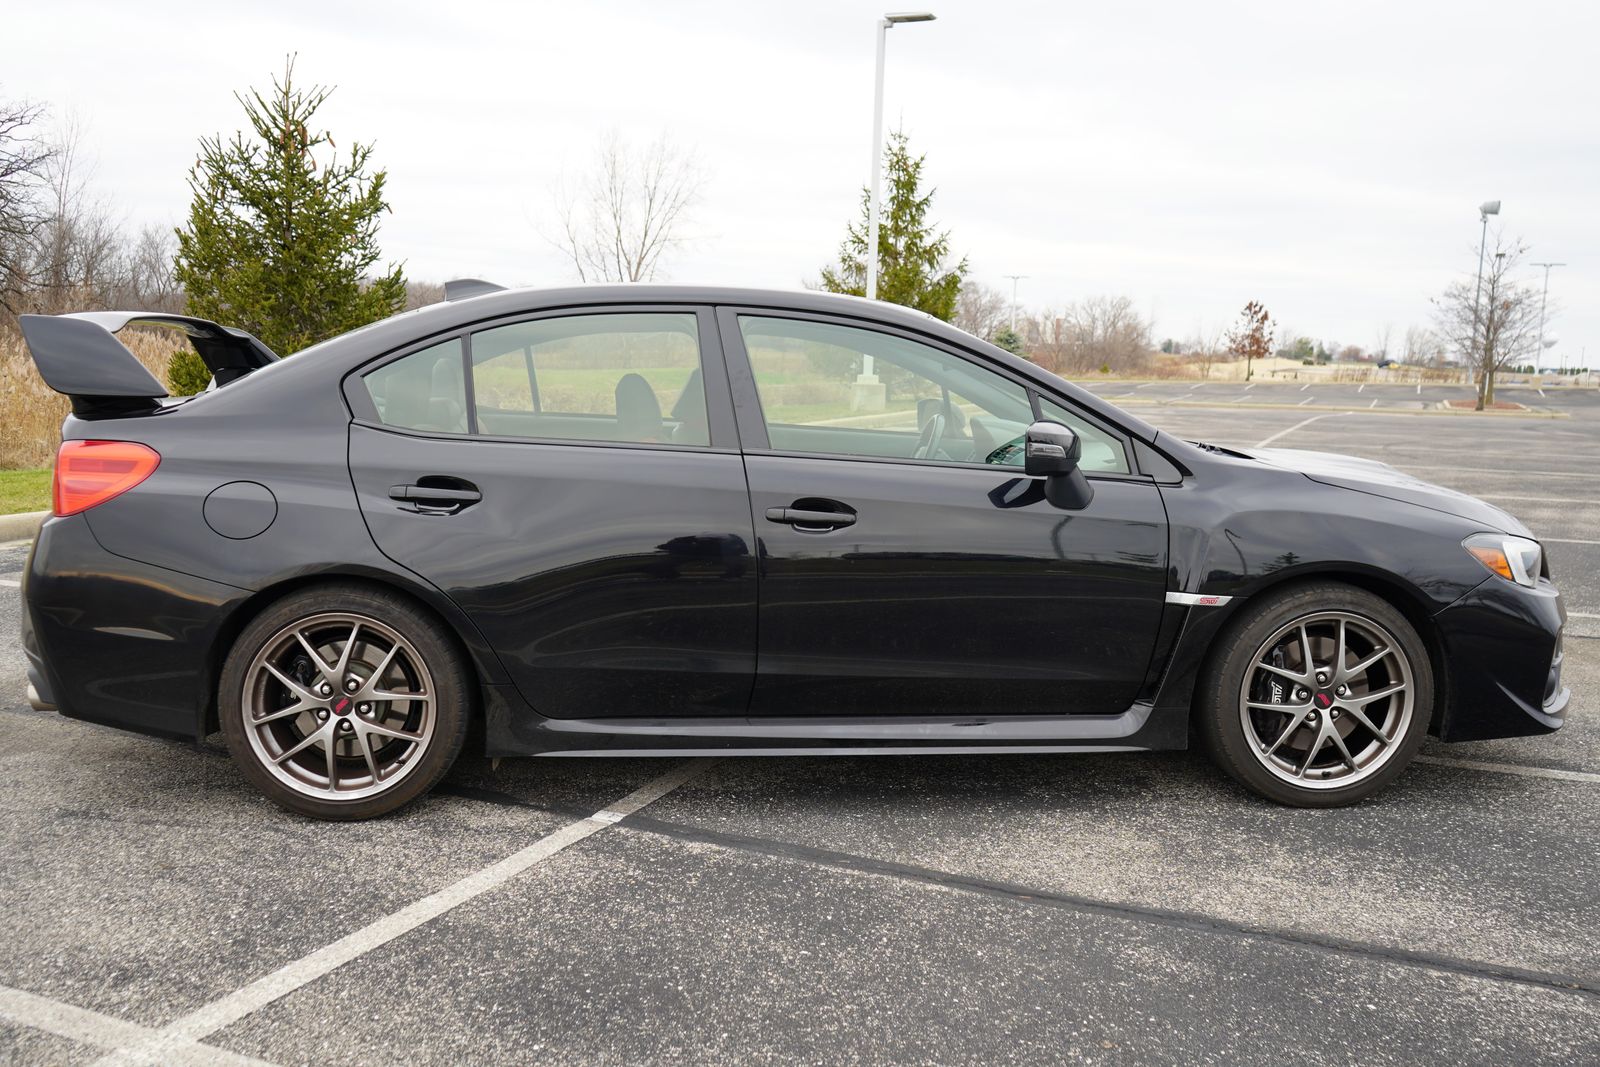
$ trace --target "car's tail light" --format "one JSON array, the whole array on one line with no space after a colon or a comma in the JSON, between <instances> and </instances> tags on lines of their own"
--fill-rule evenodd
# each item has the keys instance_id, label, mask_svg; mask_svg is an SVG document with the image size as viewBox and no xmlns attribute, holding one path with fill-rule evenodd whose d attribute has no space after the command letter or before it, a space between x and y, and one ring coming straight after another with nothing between
<instances>
[{"instance_id":1,"label":"car's tail light","mask_svg":"<svg viewBox=\"0 0 1600 1067\"><path fill-rule=\"evenodd\" d=\"M63 441L58 453L53 482L53 511L56 516L73 515L103 503L141 483L155 471L160 462L160 454L147 446L132 442L84 440Z\"/></svg>"}]
</instances>

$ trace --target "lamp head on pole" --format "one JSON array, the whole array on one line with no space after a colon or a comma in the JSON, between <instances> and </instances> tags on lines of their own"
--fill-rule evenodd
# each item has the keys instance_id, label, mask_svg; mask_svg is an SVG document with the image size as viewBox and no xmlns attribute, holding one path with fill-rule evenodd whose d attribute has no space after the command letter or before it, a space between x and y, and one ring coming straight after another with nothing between
<instances>
[{"instance_id":1,"label":"lamp head on pole","mask_svg":"<svg viewBox=\"0 0 1600 1067\"><path fill-rule=\"evenodd\" d=\"M1488 216L1493 215L1498 215L1501 207L1501 202L1497 200L1487 201L1480 205L1480 211L1481 221L1486 221Z\"/></svg>"},{"instance_id":2,"label":"lamp head on pole","mask_svg":"<svg viewBox=\"0 0 1600 1067\"><path fill-rule=\"evenodd\" d=\"M934 21L936 17L932 12L898 12L894 13L886 13L883 18L884 26L890 26L902 23L908 23Z\"/></svg>"}]
</instances>

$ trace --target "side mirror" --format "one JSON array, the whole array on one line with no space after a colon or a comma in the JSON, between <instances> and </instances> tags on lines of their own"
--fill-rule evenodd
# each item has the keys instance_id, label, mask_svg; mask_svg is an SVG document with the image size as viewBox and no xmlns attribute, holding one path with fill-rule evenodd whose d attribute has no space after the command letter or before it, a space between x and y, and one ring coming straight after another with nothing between
<instances>
[{"instance_id":1,"label":"side mirror","mask_svg":"<svg viewBox=\"0 0 1600 1067\"><path fill-rule=\"evenodd\" d=\"M1029 475L1045 475L1065 474L1077 469L1081 451L1081 443L1072 429L1058 422L1042 420L1030 424L1025 433L1025 472Z\"/></svg>"},{"instance_id":2,"label":"side mirror","mask_svg":"<svg viewBox=\"0 0 1600 1067\"><path fill-rule=\"evenodd\" d=\"M1081 510L1092 501L1093 489L1078 465L1081 453L1081 441L1072 429L1058 422L1039 420L1030 425L1025 432L1024 470L1028 475L1045 477L1045 497L1051 505L1064 510Z\"/></svg>"}]
</instances>

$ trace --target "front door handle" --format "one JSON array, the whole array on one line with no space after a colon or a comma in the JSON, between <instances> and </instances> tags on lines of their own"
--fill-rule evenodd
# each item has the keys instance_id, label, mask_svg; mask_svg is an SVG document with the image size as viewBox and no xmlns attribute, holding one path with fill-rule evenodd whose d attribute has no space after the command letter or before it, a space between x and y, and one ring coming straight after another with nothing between
<instances>
[{"instance_id":1,"label":"front door handle","mask_svg":"<svg viewBox=\"0 0 1600 1067\"><path fill-rule=\"evenodd\" d=\"M832 529L853 525L856 521L856 516L853 512L794 507L771 507L766 510L767 521L791 525L801 529Z\"/></svg>"},{"instance_id":2,"label":"front door handle","mask_svg":"<svg viewBox=\"0 0 1600 1067\"><path fill-rule=\"evenodd\" d=\"M483 499L481 492L469 483L459 482L457 487L450 487L407 484L390 486L388 495L392 499L414 505L411 510L422 512L454 514Z\"/></svg>"}]
</instances>

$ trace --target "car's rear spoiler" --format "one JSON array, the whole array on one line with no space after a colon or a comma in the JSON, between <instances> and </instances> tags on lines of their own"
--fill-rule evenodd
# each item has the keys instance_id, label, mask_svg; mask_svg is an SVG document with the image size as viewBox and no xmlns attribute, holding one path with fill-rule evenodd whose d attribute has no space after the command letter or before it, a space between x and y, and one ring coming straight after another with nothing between
<instances>
[{"instance_id":1,"label":"car's rear spoiler","mask_svg":"<svg viewBox=\"0 0 1600 1067\"><path fill-rule=\"evenodd\" d=\"M41 376L50 388L69 397L76 415L125 414L158 408L158 400L169 393L114 335L131 324L181 328L219 385L234 381L280 358L251 334L203 319L162 313L107 311L52 316L22 315L18 323Z\"/></svg>"}]
</instances>

